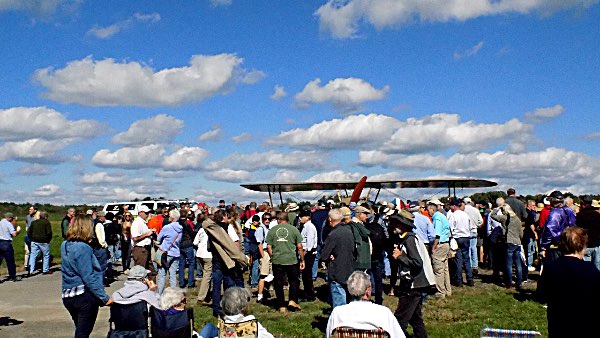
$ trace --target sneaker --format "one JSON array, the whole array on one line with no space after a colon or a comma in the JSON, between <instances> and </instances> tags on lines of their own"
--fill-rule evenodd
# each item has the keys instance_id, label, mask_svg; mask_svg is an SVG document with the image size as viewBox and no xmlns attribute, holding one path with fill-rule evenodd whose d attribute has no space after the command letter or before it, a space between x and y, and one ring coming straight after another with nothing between
<instances>
[{"instance_id":1,"label":"sneaker","mask_svg":"<svg viewBox=\"0 0 600 338\"><path fill-rule=\"evenodd\" d=\"M536 270L535 267L531 266L529 266L528 269L529 272L534 272Z\"/></svg>"},{"instance_id":2,"label":"sneaker","mask_svg":"<svg viewBox=\"0 0 600 338\"><path fill-rule=\"evenodd\" d=\"M269 274L266 278L265 276L265 282L269 282L269 283L273 281L274 277L273 274Z\"/></svg>"},{"instance_id":3,"label":"sneaker","mask_svg":"<svg viewBox=\"0 0 600 338\"><path fill-rule=\"evenodd\" d=\"M294 301L290 300L288 303L288 308L289 308L294 311L295 311L301 310L301 307Z\"/></svg>"},{"instance_id":4,"label":"sneaker","mask_svg":"<svg viewBox=\"0 0 600 338\"><path fill-rule=\"evenodd\" d=\"M51 270L44 272L41 274L45 275L49 275L53 274L53 271Z\"/></svg>"},{"instance_id":5,"label":"sneaker","mask_svg":"<svg viewBox=\"0 0 600 338\"><path fill-rule=\"evenodd\" d=\"M257 297L257 302L261 302L263 299L263 294L258 294Z\"/></svg>"},{"instance_id":6,"label":"sneaker","mask_svg":"<svg viewBox=\"0 0 600 338\"><path fill-rule=\"evenodd\" d=\"M17 277L9 278L9 280L13 282L17 282L22 280L22 277L20 276L15 276Z\"/></svg>"}]
</instances>

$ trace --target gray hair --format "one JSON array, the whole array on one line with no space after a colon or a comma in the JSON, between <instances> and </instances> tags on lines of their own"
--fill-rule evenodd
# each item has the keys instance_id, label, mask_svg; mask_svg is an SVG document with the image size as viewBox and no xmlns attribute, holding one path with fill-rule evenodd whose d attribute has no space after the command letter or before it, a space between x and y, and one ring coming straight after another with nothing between
<instances>
[{"instance_id":1,"label":"gray hair","mask_svg":"<svg viewBox=\"0 0 600 338\"><path fill-rule=\"evenodd\" d=\"M42 219L48 219L48 212L46 211L39 211L39 218Z\"/></svg>"},{"instance_id":2,"label":"gray hair","mask_svg":"<svg viewBox=\"0 0 600 338\"><path fill-rule=\"evenodd\" d=\"M221 301L221 306L226 316L227 315L236 315L241 314L245 312L249 304L251 296L247 289L236 287L230 287L224 292L223 297Z\"/></svg>"},{"instance_id":3,"label":"gray hair","mask_svg":"<svg viewBox=\"0 0 600 338\"><path fill-rule=\"evenodd\" d=\"M355 298L360 299L365 295L366 291L371 285L371 281L369 275L362 271L354 271L349 277L347 281L348 292Z\"/></svg>"},{"instance_id":4,"label":"gray hair","mask_svg":"<svg viewBox=\"0 0 600 338\"><path fill-rule=\"evenodd\" d=\"M163 292L160 298L160 305L163 310L166 310L174 307L180 304L185 300L186 296L186 291L180 288L168 287Z\"/></svg>"},{"instance_id":5,"label":"gray hair","mask_svg":"<svg viewBox=\"0 0 600 338\"><path fill-rule=\"evenodd\" d=\"M174 221L179 220L180 216L180 212L178 210L174 209L169 211L169 218L173 219Z\"/></svg>"},{"instance_id":6,"label":"gray hair","mask_svg":"<svg viewBox=\"0 0 600 338\"><path fill-rule=\"evenodd\" d=\"M69 212L75 212L75 208L70 208L66 211Z\"/></svg>"},{"instance_id":7,"label":"gray hair","mask_svg":"<svg viewBox=\"0 0 600 338\"><path fill-rule=\"evenodd\" d=\"M496 204L498 207L502 207L505 203L505 201L503 197L498 197L496 200Z\"/></svg>"},{"instance_id":8,"label":"gray hair","mask_svg":"<svg viewBox=\"0 0 600 338\"><path fill-rule=\"evenodd\" d=\"M288 213L284 211L279 211L277 214L277 220L283 220L287 221L288 219Z\"/></svg>"},{"instance_id":9,"label":"gray hair","mask_svg":"<svg viewBox=\"0 0 600 338\"><path fill-rule=\"evenodd\" d=\"M328 215L329 217L330 218L335 221L339 221L343 219L343 216L340 210L336 208L329 211Z\"/></svg>"}]
</instances>

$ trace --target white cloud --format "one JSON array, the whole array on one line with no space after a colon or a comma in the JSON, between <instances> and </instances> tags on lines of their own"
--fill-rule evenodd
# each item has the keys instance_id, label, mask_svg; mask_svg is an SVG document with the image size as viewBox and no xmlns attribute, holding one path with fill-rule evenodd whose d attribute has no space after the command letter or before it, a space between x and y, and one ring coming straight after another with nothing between
<instances>
[{"instance_id":1,"label":"white cloud","mask_svg":"<svg viewBox=\"0 0 600 338\"><path fill-rule=\"evenodd\" d=\"M101 39L107 39L118 33L123 30L129 27L133 24L137 22L149 22L153 23L159 21L161 18L158 13L143 14L145 13L135 13L128 18L114 23L108 26L103 27L95 26L88 31L86 35L95 37Z\"/></svg>"},{"instance_id":2,"label":"white cloud","mask_svg":"<svg viewBox=\"0 0 600 338\"><path fill-rule=\"evenodd\" d=\"M163 146L159 145L147 145L149 146L135 147L125 147L112 152L107 149L101 149L95 153L91 160L94 165L101 167L109 167L129 169L150 168L154 167L157 168L161 166L162 157L164 156L165 150Z\"/></svg>"},{"instance_id":3,"label":"white cloud","mask_svg":"<svg viewBox=\"0 0 600 338\"><path fill-rule=\"evenodd\" d=\"M287 94L285 91L283 86L277 85L274 88L274 93L269 97L273 100L277 101L287 96Z\"/></svg>"},{"instance_id":4,"label":"white cloud","mask_svg":"<svg viewBox=\"0 0 600 338\"><path fill-rule=\"evenodd\" d=\"M537 123L543 122L554 118L558 116L564 112L564 109L562 105L557 105L550 107L545 107L537 108L530 112L525 113L525 119L532 122Z\"/></svg>"},{"instance_id":5,"label":"white cloud","mask_svg":"<svg viewBox=\"0 0 600 338\"><path fill-rule=\"evenodd\" d=\"M14 142L7 142L0 146L0 161L11 160L16 160L35 163L57 163L66 161L68 158L58 155L58 152L77 141L76 139L48 140L36 139Z\"/></svg>"},{"instance_id":6,"label":"white cloud","mask_svg":"<svg viewBox=\"0 0 600 338\"><path fill-rule=\"evenodd\" d=\"M525 14L536 12L543 14L549 14L558 10L575 7L588 7L598 2L598 0L565 0L561 1L551 0L482 0L472 1L452 0L410 1L388 0L329 0L314 13L319 19L321 31L340 39L356 37L362 22L369 23L379 30L416 21L431 22L465 21L479 17L510 13Z\"/></svg>"},{"instance_id":7,"label":"white cloud","mask_svg":"<svg viewBox=\"0 0 600 338\"><path fill-rule=\"evenodd\" d=\"M294 182L299 181L300 174L298 172L284 169L280 170L278 170L275 174L273 181L274 182Z\"/></svg>"},{"instance_id":8,"label":"white cloud","mask_svg":"<svg viewBox=\"0 0 600 338\"><path fill-rule=\"evenodd\" d=\"M212 129L206 132L202 133L199 137L199 141L203 142L208 141L216 141L220 140L221 136L222 129L219 127L213 127Z\"/></svg>"},{"instance_id":9,"label":"white cloud","mask_svg":"<svg viewBox=\"0 0 600 338\"><path fill-rule=\"evenodd\" d=\"M235 143L240 143L249 141L252 139L252 135L249 133L245 132L238 135L232 137L232 141Z\"/></svg>"},{"instance_id":10,"label":"white cloud","mask_svg":"<svg viewBox=\"0 0 600 338\"><path fill-rule=\"evenodd\" d=\"M257 152L244 154L234 153L220 160L208 164L207 169L212 171L224 168L228 168L240 170L256 171L262 169L321 169L326 165L325 154L321 152L311 151L294 151L287 153L281 153L272 151L266 152Z\"/></svg>"},{"instance_id":11,"label":"white cloud","mask_svg":"<svg viewBox=\"0 0 600 338\"><path fill-rule=\"evenodd\" d=\"M208 155L208 151L204 149L196 147L184 147L179 149L172 154L168 156L166 156L161 167L165 170L172 171L191 170L203 168L204 161Z\"/></svg>"},{"instance_id":12,"label":"white cloud","mask_svg":"<svg viewBox=\"0 0 600 338\"><path fill-rule=\"evenodd\" d=\"M232 0L209 0L210 4L214 7L223 6L228 6L232 4Z\"/></svg>"},{"instance_id":13,"label":"white cloud","mask_svg":"<svg viewBox=\"0 0 600 338\"><path fill-rule=\"evenodd\" d=\"M484 41L480 41L480 42L473 46L461 52L455 52L453 56L455 60L459 60L463 58L466 58L471 57L477 54L481 49L484 45Z\"/></svg>"},{"instance_id":14,"label":"white cloud","mask_svg":"<svg viewBox=\"0 0 600 338\"><path fill-rule=\"evenodd\" d=\"M443 113L417 118L409 118L398 127L393 134L383 145L383 150L402 153L417 153L427 151L435 151L456 148L462 152L481 150L495 143L508 143L513 151L523 151L527 143L533 139L532 133L533 127L516 119L512 119L502 124L479 124L472 121L461 122L459 114L447 114Z\"/></svg>"},{"instance_id":15,"label":"white cloud","mask_svg":"<svg viewBox=\"0 0 600 338\"><path fill-rule=\"evenodd\" d=\"M50 170L48 166L35 163L31 164L29 164L21 166L18 170L17 172L19 175L26 176L41 176L48 175L50 174Z\"/></svg>"},{"instance_id":16,"label":"white cloud","mask_svg":"<svg viewBox=\"0 0 600 338\"><path fill-rule=\"evenodd\" d=\"M153 117L137 121L131 124L131 125L127 131L116 135L110 140L114 143L121 144L127 146L141 146L151 144L163 144L170 143L174 137L180 132L184 125L184 122L172 116L162 114Z\"/></svg>"},{"instance_id":17,"label":"white cloud","mask_svg":"<svg viewBox=\"0 0 600 338\"><path fill-rule=\"evenodd\" d=\"M127 181L127 177L123 174L119 173L97 172L92 173L86 173L81 176L79 180L81 184L107 184L122 183Z\"/></svg>"},{"instance_id":18,"label":"white cloud","mask_svg":"<svg viewBox=\"0 0 600 338\"><path fill-rule=\"evenodd\" d=\"M68 120L65 115L47 107L14 107L6 109L0 109L0 140L9 141L21 141L30 139L39 138L50 140L70 138L89 138L98 136L103 132L104 124L94 120Z\"/></svg>"},{"instance_id":19,"label":"white cloud","mask_svg":"<svg viewBox=\"0 0 600 338\"><path fill-rule=\"evenodd\" d=\"M33 191L32 195L36 197L48 197L59 194L61 190L60 186L53 184L46 184L48 185L44 185L37 188Z\"/></svg>"},{"instance_id":20,"label":"white cloud","mask_svg":"<svg viewBox=\"0 0 600 338\"><path fill-rule=\"evenodd\" d=\"M402 124L397 119L388 116L373 114L367 115L351 115L340 119L336 119L325 121L315 124L308 128L299 128L280 133L279 135L270 138L265 142L269 145L284 146L312 149L354 149L358 147L363 147L384 142Z\"/></svg>"},{"instance_id":21,"label":"white cloud","mask_svg":"<svg viewBox=\"0 0 600 338\"><path fill-rule=\"evenodd\" d=\"M228 182L237 183L247 181L251 178L251 173L245 170L237 170L226 168L217 170L204 173L204 176L208 179L216 181Z\"/></svg>"},{"instance_id":22,"label":"white cloud","mask_svg":"<svg viewBox=\"0 0 600 338\"><path fill-rule=\"evenodd\" d=\"M336 182L351 181L355 181L357 182L364 176L359 173L349 173L339 170L334 171L326 172L317 174L307 179L306 182Z\"/></svg>"},{"instance_id":23,"label":"white cloud","mask_svg":"<svg viewBox=\"0 0 600 338\"><path fill-rule=\"evenodd\" d=\"M98 61L89 56L83 59L70 62L64 68L55 70L51 67L38 69L33 77L48 90L43 95L52 100L64 103L75 103L86 106L173 106L191 102L199 102L212 96L226 94L233 90L237 84L247 80L248 72L241 67L242 59L233 54L219 54L217 55L196 55L191 58L190 65L185 67L171 68L155 71L147 65L132 61L119 62L109 58Z\"/></svg>"},{"instance_id":24,"label":"white cloud","mask_svg":"<svg viewBox=\"0 0 600 338\"><path fill-rule=\"evenodd\" d=\"M38 15L42 16L54 14L61 6L74 6L80 3L82 0L0 0L0 11L24 11L29 13L33 15Z\"/></svg>"},{"instance_id":25,"label":"white cloud","mask_svg":"<svg viewBox=\"0 0 600 338\"><path fill-rule=\"evenodd\" d=\"M99 203L117 201L130 201L134 199L141 199L148 196L155 197L168 195L171 191L169 187L166 185L156 181L150 181L146 182L141 182L135 185L119 186L110 185L102 186L85 186L80 189L79 193L85 200L82 202L88 202Z\"/></svg>"},{"instance_id":26,"label":"white cloud","mask_svg":"<svg viewBox=\"0 0 600 338\"><path fill-rule=\"evenodd\" d=\"M362 104L368 101L380 100L383 99L389 90L389 86L385 86L381 89L374 88L370 83L358 78L339 78L329 81L325 86L320 86L321 80L318 78L307 84L301 92L295 95L296 105L301 108L307 108L312 104L331 103L336 110L340 112L347 113L355 112L362 109Z\"/></svg>"}]
</instances>

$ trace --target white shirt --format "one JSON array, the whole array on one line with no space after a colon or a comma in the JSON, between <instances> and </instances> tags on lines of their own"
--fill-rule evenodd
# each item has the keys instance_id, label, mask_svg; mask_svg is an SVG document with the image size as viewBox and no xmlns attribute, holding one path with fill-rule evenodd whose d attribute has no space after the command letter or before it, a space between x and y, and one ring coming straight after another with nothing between
<instances>
[{"instance_id":1,"label":"white shirt","mask_svg":"<svg viewBox=\"0 0 600 338\"><path fill-rule=\"evenodd\" d=\"M471 237L476 236L477 234L477 229L483 224L483 220L481 215L478 209L473 206L469 204L465 204L465 213L470 217L471 223Z\"/></svg>"},{"instance_id":2,"label":"white shirt","mask_svg":"<svg viewBox=\"0 0 600 338\"><path fill-rule=\"evenodd\" d=\"M304 250L309 251L316 249L317 245L317 232L316 228L312 222L310 221L309 221L303 225L303 228L301 233L302 237L302 246Z\"/></svg>"},{"instance_id":3,"label":"white shirt","mask_svg":"<svg viewBox=\"0 0 600 338\"><path fill-rule=\"evenodd\" d=\"M235 232L235 227L231 224L229 224L227 230L227 232L230 238L235 242L239 242L239 237L236 231Z\"/></svg>"},{"instance_id":4,"label":"white shirt","mask_svg":"<svg viewBox=\"0 0 600 338\"><path fill-rule=\"evenodd\" d=\"M133 222L131 228L131 234L132 238L138 237L149 232L150 231L145 220L144 220L140 217L136 217ZM151 239L152 238L148 237L136 243L135 241L134 244L136 246L147 246L151 245Z\"/></svg>"},{"instance_id":5,"label":"white shirt","mask_svg":"<svg viewBox=\"0 0 600 338\"><path fill-rule=\"evenodd\" d=\"M251 320L255 320L256 318L252 315L245 316L241 314L237 314L239 315L226 315L223 319L225 323L236 323L243 322ZM274 336L270 333L258 322L258 338L274 338ZM217 338L219 337L214 337Z\"/></svg>"},{"instance_id":6,"label":"white shirt","mask_svg":"<svg viewBox=\"0 0 600 338\"><path fill-rule=\"evenodd\" d=\"M330 338L333 330L338 327L349 327L357 329L375 329L379 328L383 329L390 334L390 337L399 338L406 338L397 320L391 311L387 307L366 301L353 301L348 304L335 307L332 312L329 318L326 331L327 338Z\"/></svg>"},{"instance_id":7,"label":"white shirt","mask_svg":"<svg viewBox=\"0 0 600 338\"><path fill-rule=\"evenodd\" d=\"M212 259L212 254L207 248L208 240L208 236L203 228L200 228L194 239L193 244L197 246L198 248L196 252L196 257L207 259Z\"/></svg>"},{"instance_id":8,"label":"white shirt","mask_svg":"<svg viewBox=\"0 0 600 338\"><path fill-rule=\"evenodd\" d=\"M454 238L471 238L471 221L467 213L459 209L456 210L449 215L448 220L450 224L453 239Z\"/></svg>"},{"instance_id":9,"label":"white shirt","mask_svg":"<svg viewBox=\"0 0 600 338\"><path fill-rule=\"evenodd\" d=\"M99 222L98 222L95 227L95 234L99 244L101 247L106 248L108 247L108 245L105 240L105 234L104 227L103 223Z\"/></svg>"}]
</instances>

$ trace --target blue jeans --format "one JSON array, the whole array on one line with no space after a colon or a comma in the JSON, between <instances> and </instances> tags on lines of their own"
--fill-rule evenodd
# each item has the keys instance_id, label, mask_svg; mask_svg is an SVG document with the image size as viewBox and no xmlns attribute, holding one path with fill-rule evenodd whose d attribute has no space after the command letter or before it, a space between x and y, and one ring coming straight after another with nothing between
<instances>
[{"instance_id":1,"label":"blue jeans","mask_svg":"<svg viewBox=\"0 0 600 338\"><path fill-rule=\"evenodd\" d=\"M103 248L98 248L100 249L93 249L93 253L94 255L97 259L99 263L101 270L103 274L103 277L106 277L106 272L108 265L109 253L107 249Z\"/></svg>"},{"instance_id":2,"label":"blue jeans","mask_svg":"<svg viewBox=\"0 0 600 338\"><path fill-rule=\"evenodd\" d=\"M522 271L521 250L521 246L516 244L511 244L507 244L506 259L506 278L505 282L507 286L512 286L512 276L513 264L514 264L517 276L516 285L518 287L520 287L522 282Z\"/></svg>"},{"instance_id":3,"label":"blue jeans","mask_svg":"<svg viewBox=\"0 0 600 338\"><path fill-rule=\"evenodd\" d=\"M585 253L584 260L587 261L591 262L595 265L598 270L600 270L600 247L594 247L590 248L587 248Z\"/></svg>"},{"instance_id":4,"label":"blue jeans","mask_svg":"<svg viewBox=\"0 0 600 338\"><path fill-rule=\"evenodd\" d=\"M110 254L110 263L115 264L119 258L120 260L122 256L120 248L118 244L114 244L112 245L108 245L108 250Z\"/></svg>"},{"instance_id":5,"label":"blue jeans","mask_svg":"<svg viewBox=\"0 0 600 338\"><path fill-rule=\"evenodd\" d=\"M384 251L384 259L383 259L385 275L387 276L391 276L391 271L390 262L387 253L387 251Z\"/></svg>"},{"instance_id":6,"label":"blue jeans","mask_svg":"<svg viewBox=\"0 0 600 338\"><path fill-rule=\"evenodd\" d=\"M458 250L456 254L456 259L457 269L455 277L457 285L462 285L463 282L462 277L462 270L464 265L464 267L467 279L467 283L471 283L473 280L472 270L469 253L470 251L470 237L464 237L462 238L456 238L458 246Z\"/></svg>"},{"instance_id":7,"label":"blue jeans","mask_svg":"<svg viewBox=\"0 0 600 338\"><path fill-rule=\"evenodd\" d=\"M200 338L210 338L219 337L219 331L218 329L215 325L211 323L207 323L201 330L199 333Z\"/></svg>"},{"instance_id":8,"label":"blue jeans","mask_svg":"<svg viewBox=\"0 0 600 338\"><path fill-rule=\"evenodd\" d=\"M315 255L314 263L312 267L312 279L315 280L318 276L319 263L320 257L321 245L318 245L316 250Z\"/></svg>"},{"instance_id":9,"label":"blue jeans","mask_svg":"<svg viewBox=\"0 0 600 338\"><path fill-rule=\"evenodd\" d=\"M50 247L49 243L31 242L31 250L29 258L29 273L33 273L35 269L35 264L38 253L42 252L43 260L43 272L45 273L49 271L50 259Z\"/></svg>"},{"instance_id":10,"label":"blue jeans","mask_svg":"<svg viewBox=\"0 0 600 338\"><path fill-rule=\"evenodd\" d=\"M535 238L528 238L526 249L527 266L529 267L533 266L535 251Z\"/></svg>"},{"instance_id":11,"label":"blue jeans","mask_svg":"<svg viewBox=\"0 0 600 338\"><path fill-rule=\"evenodd\" d=\"M469 252L471 268L473 269L477 269L478 267L478 263L477 242L477 238L476 234L473 238L473 234L470 239L469 246Z\"/></svg>"},{"instance_id":12,"label":"blue jeans","mask_svg":"<svg viewBox=\"0 0 600 338\"><path fill-rule=\"evenodd\" d=\"M63 304L68 311L75 325L75 332L74 337L77 338L90 336L93 330L96 321L99 308L99 300L91 292L86 290L83 294L76 296L62 299Z\"/></svg>"},{"instance_id":13,"label":"blue jeans","mask_svg":"<svg viewBox=\"0 0 600 338\"><path fill-rule=\"evenodd\" d=\"M347 304L346 296L346 292L344 287L343 285L339 283L334 281L330 281L330 294L332 306L334 308L338 306L345 305Z\"/></svg>"},{"instance_id":14,"label":"blue jeans","mask_svg":"<svg viewBox=\"0 0 600 338\"><path fill-rule=\"evenodd\" d=\"M252 265L251 268L251 287L257 287L258 285L259 278L260 272L260 259L257 254L257 257L253 259Z\"/></svg>"},{"instance_id":15,"label":"blue jeans","mask_svg":"<svg viewBox=\"0 0 600 338\"><path fill-rule=\"evenodd\" d=\"M158 294L162 294L165 287L167 270L169 274L169 281L171 287L177 287L177 264L175 264L179 258L177 257L167 256L167 266L160 266L158 273Z\"/></svg>"},{"instance_id":16,"label":"blue jeans","mask_svg":"<svg viewBox=\"0 0 600 338\"><path fill-rule=\"evenodd\" d=\"M179 266L179 286L183 288L185 285L185 270L186 264L188 269L188 280L187 287L193 287L195 280L194 271L196 263L194 253L194 247L189 247L187 248L180 249Z\"/></svg>"},{"instance_id":17,"label":"blue jeans","mask_svg":"<svg viewBox=\"0 0 600 338\"><path fill-rule=\"evenodd\" d=\"M383 259L380 261L371 261L371 268L367 272L370 276L372 288L372 293L374 296L376 304L382 305L383 299L383 279L382 275L384 266Z\"/></svg>"},{"instance_id":18,"label":"blue jeans","mask_svg":"<svg viewBox=\"0 0 600 338\"><path fill-rule=\"evenodd\" d=\"M12 241L6 240L0 240L0 266L5 259L9 275L9 278L16 278L16 265L14 257L14 250L12 246Z\"/></svg>"},{"instance_id":19,"label":"blue jeans","mask_svg":"<svg viewBox=\"0 0 600 338\"><path fill-rule=\"evenodd\" d=\"M231 287L237 286L243 288L244 286L243 278L241 272L235 268L228 269L221 259L215 255L212 260L213 265L212 266L212 298L213 316L222 316L223 312L220 305L221 299L221 288L223 285L224 291Z\"/></svg>"}]
</instances>

